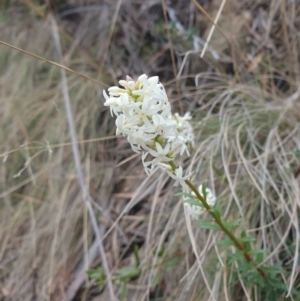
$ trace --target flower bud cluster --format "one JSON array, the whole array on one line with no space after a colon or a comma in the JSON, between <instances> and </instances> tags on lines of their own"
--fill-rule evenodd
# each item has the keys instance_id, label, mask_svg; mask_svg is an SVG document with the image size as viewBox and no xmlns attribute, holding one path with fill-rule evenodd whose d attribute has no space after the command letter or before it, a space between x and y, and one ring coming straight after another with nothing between
<instances>
[{"instance_id":1,"label":"flower bud cluster","mask_svg":"<svg viewBox=\"0 0 300 301\"><path fill-rule=\"evenodd\" d=\"M172 115L170 103L163 86L159 81L158 76L148 77L144 73L135 81L127 75L126 80L119 80L120 87L115 86L108 89L109 95L103 90L105 101L104 105L110 107L111 114L117 115L116 124L116 134L126 136L133 150L138 153L143 152L142 159L145 170L149 175L155 166L165 169L175 179L182 184L185 178L182 174L182 168L180 167L173 172L168 163L173 160L177 153L189 155L188 145L194 146L194 139L193 130L189 122L191 119L189 112L183 116L179 116L179 114ZM150 160L146 161L147 156Z\"/></svg>"},{"instance_id":2,"label":"flower bud cluster","mask_svg":"<svg viewBox=\"0 0 300 301\"><path fill-rule=\"evenodd\" d=\"M184 203L185 207L186 206L188 214L190 215L191 219L196 220L198 220L200 217L205 211L205 209L199 206L193 205L189 203ZM207 204L211 207L215 205L216 199L215 195L214 195L210 189L206 187L206 200ZM203 189L201 184L198 189L199 193L204 198L202 190ZM191 193L196 197L196 196L194 192Z\"/></svg>"}]
</instances>

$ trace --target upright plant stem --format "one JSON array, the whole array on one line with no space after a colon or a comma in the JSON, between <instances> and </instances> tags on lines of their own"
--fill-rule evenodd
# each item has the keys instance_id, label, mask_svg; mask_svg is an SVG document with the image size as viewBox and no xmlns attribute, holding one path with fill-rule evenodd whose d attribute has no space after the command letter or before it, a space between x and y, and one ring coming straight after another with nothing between
<instances>
[{"instance_id":1,"label":"upright plant stem","mask_svg":"<svg viewBox=\"0 0 300 301\"><path fill-rule=\"evenodd\" d=\"M240 250L243 254L246 261L252 263L263 278L266 279L266 276L264 271L258 267L256 263L251 256L246 250L243 245L228 228L222 221L219 215L214 212L210 206L209 206L204 197L202 197L197 188L192 184L190 180L185 180L185 182L195 194L198 199L203 205L207 211L213 218L218 225L222 230L230 239L238 250ZM171 161L169 163L174 172L176 169L176 165Z\"/></svg>"}]
</instances>

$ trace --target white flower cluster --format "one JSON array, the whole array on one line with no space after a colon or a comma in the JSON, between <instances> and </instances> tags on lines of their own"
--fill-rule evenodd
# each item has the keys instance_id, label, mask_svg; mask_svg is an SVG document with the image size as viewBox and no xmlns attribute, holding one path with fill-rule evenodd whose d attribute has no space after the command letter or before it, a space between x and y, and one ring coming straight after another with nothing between
<instances>
[{"instance_id":1,"label":"white flower cluster","mask_svg":"<svg viewBox=\"0 0 300 301\"><path fill-rule=\"evenodd\" d=\"M188 203L184 203L185 207L186 206L188 214L190 215L191 219L196 220L198 220L200 217L205 211L205 209L201 207ZM211 207L214 206L215 202L216 202L216 198L210 189L206 187L206 200L207 204ZM202 185L200 185L198 189L199 193L204 198L202 190ZM192 193L195 197L195 193L193 191Z\"/></svg>"},{"instance_id":2,"label":"white flower cluster","mask_svg":"<svg viewBox=\"0 0 300 301\"><path fill-rule=\"evenodd\" d=\"M168 163L173 160L177 153L189 155L188 145L194 146L194 139L193 130L189 122L191 118L189 112L183 116L179 116L179 114L172 115L169 101L163 86L159 81L158 76L148 77L144 73L135 81L127 75L126 80L120 80L119 83L122 88L115 86L108 88L109 95L103 90L105 101L104 105L110 107L111 114L117 115L116 124L117 128L116 133L118 135L122 134L126 136L133 150L138 153L143 152L142 159L146 173L149 175L155 166L165 169L171 177L182 184L187 177L183 177L182 167L178 168L173 172ZM148 156L152 158L148 161L145 160Z\"/></svg>"},{"instance_id":3,"label":"white flower cluster","mask_svg":"<svg viewBox=\"0 0 300 301\"><path fill-rule=\"evenodd\" d=\"M185 138L190 145L194 147L194 136L193 129L190 123L189 122L192 118L189 111L183 116L181 116L177 113L175 113L173 117L177 123L178 128L178 132Z\"/></svg>"}]
</instances>

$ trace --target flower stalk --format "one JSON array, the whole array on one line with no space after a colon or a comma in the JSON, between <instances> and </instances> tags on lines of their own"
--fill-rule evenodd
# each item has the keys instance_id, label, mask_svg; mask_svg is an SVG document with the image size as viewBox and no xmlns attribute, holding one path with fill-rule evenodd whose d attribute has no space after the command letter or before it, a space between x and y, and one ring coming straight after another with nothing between
<instances>
[{"instance_id":1,"label":"flower stalk","mask_svg":"<svg viewBox=\"0 0 300 301\"><path fill-rule=\"evenodd\" d=\"M189 147L194 145L194 136L192 127L189 121L192 118L188 112L183 117L176 113L173 115L171 112L171 106L163 86L159 81L158 77L147 77L144 73L135 82L130 76L125 79L118 82L122 88L115 86L108 89L109 95L103 90L105 101L104 105L110 107L111 114L117 116L116 123L116 134L126 136L134 152L142 153L142 161L146 172L149 176L156 166L157 167L167 172L168 175L175 180L175 185L179 184L183 187L187 186L192 190L192 194L201 202L203 206L223 232L227 235L237 249L242 252L246 262L253 264L259 274L266 280L266 274L257 264L253 258L246 249L241 241L237 238L223 221L220 216L213 208L216 199L207 187L205 192L210 192L205 197L201 195L201 191L194 186L190 180L190 175L184 175L182 166L177 167L173 161L176 155L185 153L189 156ZM198 219L200 215L204 212L199 206L187 204L189 207L189 212L192 217Z\"/></svg>"},{"instance_id":2,"label":"flower stalk","mask_svg":"<svg viewBox=\"0 0 300 301\"><path fill-rule=\"evenodd\" d=\"M230 239L234 244L236 248L242 252L244 257L246 261L253 264L257 270L259 274L263 277L264 280L266 280L266 275L264 271L260 268L258 267L256 263L251 256L246 250L242 244L228 228L222 221L220 217L216 214L201 195L197 189L191 182L190 180L185 180L185 182L189 187L195 194L198 199L203 205L207 210L207 211L212 217L216 223L222 230Z\"/></svg>"},{"instance_id":3,"label":"flower stalk","mask_svg":"<svg viewBox=\"0 0 300 301\"><path fill-rule=\"evenodd\" d=\"M201 195L198 189L194 186L190 180L186 179L187 180L183 180L196 196L199 201L200 201L207 211L212 217L216 223L222 230L230 239L238 250L242 252L244 257L247 262L252 263L263 278L266 279L266 276L264 271L258 267L256 263L251 256L244 247L242 243L235 236L222 221L219 215L215 213L207 202L205 198ZM169 162L169 163L173 171L174 171L178 168L176 166L173 161Z\"/></svg>"}]
</instances>

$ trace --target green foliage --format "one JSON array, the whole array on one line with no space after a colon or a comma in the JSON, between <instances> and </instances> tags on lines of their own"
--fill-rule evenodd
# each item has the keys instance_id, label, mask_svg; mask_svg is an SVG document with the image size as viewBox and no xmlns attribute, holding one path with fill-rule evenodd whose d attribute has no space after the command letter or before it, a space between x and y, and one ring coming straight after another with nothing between
<instances>
[{"instance_id":1,"label":"green foliage","mask_svg":"<svg viewBox=\"0 0 300 301\"><path fill-rule=\"evenodd\" d=\"M283 281L282 277L283 271L282 267L280 263L276 263L271 266L264 266L262 265L257 268L254 267L253 263L248 262L245 260L243 252L236 250L234 253L228 250L227 255L227 266L231 267L232 271L232 283L238 283L240 278L242 280L247 289L248 289L254 293L255 289L260 298L259 300L267 301L280 300L292 300L284 297L287 293L287 289L286 285ZM249 254L253 255L253 256L258 264L262 262L265 256L267 251L259 249L250 250ZM295 288L292 291L292 295L297 296L298 294ZM247 240L250 238L246 236Z\"/></svg>"},{"instance_id":2,"label":"green foliage","mask_svg":"<svg viewBox=\"0 0 300 301\"><path fill-rule=\"evenodd\" d=\"M118 284L121 284L122 290L121 288L120 299L121 301L126 300L128 292L127 285L128 282L133 280L137 278L141 275L142 271L140 267L140 259L137 246L134 247L135 266L129 266L118 269L112 277L114 282ZM101 286L105 285L106 281L106 279L104 271L101 267L96 269L92 269L87 271L87 274L90 279L94 281L96 285Z\"/></svg>"},{"instance_id":3,"label":"green foliage","mask_svg":"<svg viewBox=\"0 0 300 301\"><path fill-rule=\"evenodd\" d=\"M226 237L224 238L217 241L216 240L216 244L223 248L225 251L228 247L233 246L234 246L234 244L230 238L228 237Z\"/></svg>"},{"instance_id":4,"label":"green foliage","mask_svg":"<svg viewBox=\"0 0 300 301\"><path fill-rule=\"evenodd\" d=\"M94 269L91 269L87 271L87 274L89 278L95 282L95 284L101 287L101 286L105 285L106 281L106 279L104 271L102 268L98 268Z\"/></svg>"},{"instance_id":5,"label":"green foliage","mask_svg":"<svg viewBox=\"0 0 300 301\"><path fill-rule=\"evenodd\" d=\"M212 207L211 210L220 221L221 219L221 214L219 208L219 207L216 203L215 206Z\"/></svg>"},{"instance_id":6,"label":"green foliage","mask_svg":"<svg viewBox=\"0 0 300 301\"><path fill-rule=\"evenodd\" d=\"M129 282L137 279L143 273L152 268L150 267L140 267L140 258L139 251L137 246L134 246L134 252L135 264L132 266L126 266L115 271L112 277L112 280L115 284L120 286L120 292L119 299L122 301L127 300L128 294L128 284ZM174 250L172 250L176 253L168 254L166 251L166 246L165 244L157 251L153 251L153 254L157 254L158 259L157 264L155 267L155 273L152 279L152 285L155 286L159 285L163 280L166 274L171 275L172 271L177 267L180 259L180 254ZM96 285L103 287L106 283L106 278L104 272L102 268L88 270L87 274L91 280L93 280Z\"/></svg>"},{"instance_id":7,"label":"green foliage","mask_svg":"<svg viewBox=\"0 0 300 301\"><path fill-rule=\"evenodd\" d=\"M240 279L242 280L244 284L254 295L255 290L263 301L279 300L278 298L280 295L281 300L290 300L288 299L283 299L287 292L286 286L282 279L283 270L280 263L276 263L271 266L266 266L262 265L265 257L268 250L256 249L252 249L251 243L256 240L254 237L247 235L245 230L243 230L237 239L244 250L240 250L231 239L229 236L215 242L227 252L226 266L231 268L232 279L232 283L239 283ZM200 228L218 231L222 231L218 221L211 218L202 218L195 222ZM217 218L225 227L231 231L235 229L241 222L241 218L230 222L222 221L217 203L212 209L212 211ZM294 288L292 294L296 295L297 293ZM235 249L228 248L235 245ZM204 194L205 186L202 190L203 195ZM191 205L193 200L188 200Z\"/></svg>"},{"instance_id":8,"label":"green foliage","mask_svg":"<svg viewBox=\"0 0 300 301\"><path fill-rule=\"evenodd\" d=\"M267 301L283 299L284 297L287 293L287 288L281 276L282 272L283 272L280 263L276 263L272 266L262 266L261 269L265 272L266 276L264 282L258 284L257 288L260 295L264 297L264 300L269 300ZM296 295L297 292L295 290L291 292L293 293L292 294ZM285 300L289 300L291 299L287 299Z\"/></svg>"},{"instance_id":9,"label":"green foliage","mask_svg":"<svg viewBox=\"0 0 300 301\"><path fill-rule=\"evenodd\" d=\"M245 230L243 230L241 234L240 240L243 244L245 249L247 252L251 251L252 247L251 249L251 241L252 243L255 239L253 237L247 236Z\"/></svg>"},{"instance_id":10,"label":"green foliage","mask_svg":"<svg viewBox=\"0 0 300 301\"><path fill-rule=\"evenodd\" d=\"M185 203L189 203L188 204L203 208L204 208L203 204L198 200L194 198L195 199L187 199L183 202Z\"/></svg>"},{"instance_id":11,"label":"green foliage","mask_svg":"<svg viewBox=\"0 0 300 301\"><path fill-rule=\"evenodd\" d=\"M116 278L117 280L122 282L126 281L133 280L139 276L140 276L141 272L141 269L137 267L133 267L129 266L117 270L116 273Z\"/></svg>"},{"instance_id":12,"label":"green foliage","mask_svg":"<svg viewBox=\"0 0 300 301\"><path fill-rule=\"evenodd\" d=\"M127 282L124 281L122 285L122 290L120 295L120 299L121 301L126 300L128 293Z\"/></svg>"},{"instance_id":13,"label":"green foliage","mask_svg":"<svg viewBox=\"0 0 300 301\"><path fill-rule=\"evenodd\" d=\"M164 255L166 247L164 243L161 248L159 250L157 254L158 257L160 258ZM154 256L156 252L156 251L154 249L153 254Z\"/></svg>"},{"instance_id":14,"label":"green foliage","mask_svg":"<svg viewBox=\"0 0 300 301\"><path fill-rule=\"evenodd\" d=\"M197 197L195 197L195 195L188 193L180 192L175 195L177 196L181 196L185 197L184 202L184 203L188 203L188 204L203 208L204 208L204 207L200 200L197 199Z\"/></svg>"},{"instance_id":15,"label":"green foliage","mask_svg":"<svg viewBox=\"0 0 300 301\"><path fill-rule=\"evenodd\" d=\"M138 251L139 251L138 247L136 244L134 247L134 255L136 262L135 266L138 267L140 266L140 259Z\"/></svg>"},{"instance_id":16,"label":"green foliage","mask_svg":"<svg viewBox=\"0 0 300 301\"><path fill-rule=\"evenodd\" d=\"M292 150L291 153L293 153L296 157L300 157L300 151L298 150Z\"/></svg>"},{"instance_id":17,"label":"green foliage","mask_svg":"<svg viewBox=\"0 0 300 301\"><path fill-rule=\"evenodd\" d=\"M205 229L220 231L221 230L220 226L213 221L212 220L211 218L203 218L198 220L197 219L196 223L200 228Z\"/></svg>"},{"instance_id":18,"label":"green foliage","mask_svg":"<svg viewBox=\"0 0 300 301\"><path fill-rule=\"evenodd\" d=\"M202 195L205 200L206 200L207 196L206 191L206 186L207 188L206 182L203 182L202 187Z\"/></svg>"},{"instance_id":19,"label":"green foliage","mask_svg":"<svg viewBox=\"0 0 300 301\"><path fill-rule=\"evenodd\" d=\"M226 220L225 224L228 229L232 231L234 229L238 226L239 226L242 220L243 219L237 219L235 220L227 222Z\"/></svg>"}]
</instances>

